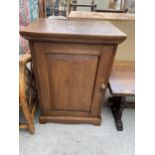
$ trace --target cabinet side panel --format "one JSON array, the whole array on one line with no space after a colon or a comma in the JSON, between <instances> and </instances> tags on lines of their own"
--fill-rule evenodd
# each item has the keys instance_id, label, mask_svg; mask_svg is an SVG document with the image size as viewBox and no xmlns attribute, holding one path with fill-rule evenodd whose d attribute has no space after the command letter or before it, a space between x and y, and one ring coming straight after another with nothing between
<instances>
[{"instance_id":1,"label":"cabinet side panel","mask_svg":"<svg viewBox=\"0 0 155 155\"><path fill-rule=\"evenodd\" d=\"M43 106L41 106L44 113L48 114L49 112L50 106L49 102L50 104L50 99L49 84L48 73L46 59L44 52L44 44L40 42L34 42L33 44L35 56L35 61L37 72L39 84L40 91L41 105Z\"/></svg>"},{"instance_id":2,"label":"cabinet side panel","mask_svg":"<svg viewBox=\"0 0 155 155\"><path fill-rule=\"evenodd\" d=\"M38 74L37 70L36 61L35 51L33 43L35 43L33 41L29 41L30 52L32 56L32 62L33 70L35 78L35 83L37 90L39 101L39 105L41 109L41 113L43 114L44 113L41 102L41 94L39 84Z\"/></svg>"}]
</instances>

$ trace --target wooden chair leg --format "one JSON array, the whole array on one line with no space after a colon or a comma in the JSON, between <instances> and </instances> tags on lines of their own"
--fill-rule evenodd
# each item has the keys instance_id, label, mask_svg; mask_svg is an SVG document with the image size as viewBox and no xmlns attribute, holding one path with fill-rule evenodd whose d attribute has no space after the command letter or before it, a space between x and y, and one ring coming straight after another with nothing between
<instances>
[{"instance_id":1,"label":"wooden chair leg","mask_svg":"<svg viewBox=\"0 0 155 155\"><path fill-rule=\"evenodd\" d=\"M27 122L28 129L31 134L34 134L34 125L33 120L31 116L30 111L28 107L28 105L26 101L27 100L22 99L21 102L22 106L22 110L24 114L24 116Z\"/></svg>"},{"instance_id":2,"label":"wooden chair leg","mask_svg":"<svg viewBox=\"0 0 155 155\"><path fill-rule=\"evenodd\" d=\"M22 128L27 128L31 134L34 134L34 130L35 130L33 121L36 105L38 103L34 102L37 101L37 93L35 87L34 80L32 62L31 65L30 69L25 65L29 62L31 62L31 55L29 54L25 54L21 56L19 62L19 72L20 70L19 79L19 94L20 108L22 109L26 122L27 120L26 124L20 123L19 127ZM34 97L32 101L32 96Z\"/></svg>"},{"instance_id":3,"label":"wooden chair leg","mask_svg":"<svg viewBox=\"0 0 155 155\"><path fill-rule=\"evenodd\" d=\"M118 97L113 97L109 98L109 102L110 102L112 103L111 108L112 113L114 118L115 124L118 131L123 131L122 115L122 114L124 107L125 97L120 96Z\"/></svg>"}]
</instances>

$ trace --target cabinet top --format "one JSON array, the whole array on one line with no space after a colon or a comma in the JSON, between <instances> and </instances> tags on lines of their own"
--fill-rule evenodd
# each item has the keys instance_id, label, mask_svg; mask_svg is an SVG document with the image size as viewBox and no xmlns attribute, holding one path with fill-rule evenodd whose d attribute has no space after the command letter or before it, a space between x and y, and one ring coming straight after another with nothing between
<instances>
[{"instance_id":1,"label":"cabinet top","mask_svg":"<svg viewBox=\"0 0 155 155\"><path fill-rule=\"evenodd\" d=\"M45 18L40 18L40 19L23 28L20 32L20 34L29 40L53 40L57 41L64 40L77 41L82 40L86 42L99 43L119 43L126 39L127 36L117 28L110 23L111 22L103 21L95 21L73 20L75 21L69 20L56 20Z\"/></svg>"}]
</instances>

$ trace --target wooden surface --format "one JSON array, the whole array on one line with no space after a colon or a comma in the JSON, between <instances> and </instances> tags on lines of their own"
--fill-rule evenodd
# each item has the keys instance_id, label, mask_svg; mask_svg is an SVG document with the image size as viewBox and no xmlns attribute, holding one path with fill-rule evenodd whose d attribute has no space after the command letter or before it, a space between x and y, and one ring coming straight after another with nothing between
<instances>
[{"instance_id":1,"label":"wooden surface","mask_svg":"<svg viewBox=\"0 0 155 155\"><path fill-rule=\"evenodd\" d=\"M109 13L103 12L105 13L97 12L86 12L82 11L84 12L80 11L82 12L78 11L71 11L69 15L68 14L68 18L73 20L74 19L97 19L112 20L135 20L135 16L134 14L124 13Z\"/></svg>"},{"instance_id":2,"label":"wooden surface","mask_svg":"<svg viewBox=\"0 0 155 155\"><path fill-rule=\"evenodd\" d=\"M99 126L100 124L101 126L101 118L99 117L83 117L77 116L79 117L69 116L65 116L67 117L61 116L40 116L39 121L39 122L43 124L47 122L54 122L59 123L72 124L83 123L87 123Z\"/></svg>"},{"instance_id":3,"label":"wooden surface","mask_svg":"<svg viewBox=\"0 0 155 155\"><path fill-rule=\"evenodd\" d=\"M118 29L108 22L104 21L80 21L62 20L44 19L42 18L32 23L27 27L22 29L20 32L21 35L24 35L25 38L30 39L36 39L36 37L41 39L47 39L58 41L56 40L60 37L66 40L67 41L68 39L70 43L78 39L83 39L83 42L88 42L93 39L92 43L93 42L96 41L96 43L100 41L101 43L104 42L112 42L119 43L126 39L126 35Z\"/></svg>"},{"instance_id":4,"label":"wooden surface","mask_svg":"<svg viewBox=\"0 0 155 155\"><path fill-rule=\"evenodd\" d=\"M100 125L101 119L102 100L105 92L117 47L117 43L122 42L127 36L107 22L89 22L58 20L42 19L32 24L23 31L21 33L24 37L29 39L30 46L35 72L40 103L41 110L40 123L50 122L77 123L89 123L97 125ZM66 39L72 35L72 37L67 43Z\"/></svg>"},{"instance_id":5,"label":"wooden surface","mask_svg":"<svg viewBox=\"0 0 155 155\"><path fill-rule=\"evenodd\" d=\"M101 88L103 83L106 85L108 80L112 62L115 54L115 50L114 46L108 45L102 46L78 44L76 49L74 44L66 44L58 43L52 44L43 42L37 43L33 43L35 55L35 62L38 69L38 77L40 82L41 98L43 105L42 104L43 115L54 116L64 115L67 116L80 116L84 118L89 116L94 117L98 117L100 113L102 94Z\"/></svg>"},{"instance_id":6,"label":"wooden surface","mask_svg":"<svg viewBox=\"0 0 155 155\"><path fill-rule=\"evenodd\" d=\"M91 98L93 90L94 80L95 82L95 76L98 58L97 56L67 54L67 56L64 54L57 54L51 55L50 53L47 57L47 58L49 62L48 67L49 76L51 80L50 83L52 99L51 101L53 104L53 108L57 110L72 110L72 111L76 110L81 111L85 111L89 112L90 110ZM57 92L59 92L59 97L57 96ZM63 65L63 70L62 68ZM65 84L66 86L63 85Z\"/></svg>"},{"instance_id":7,"label":"wooden surface","mask_svg":"<svg viewBox=\"0 0 155 155\"><path fill-rule=\"evenodd\" d=\"M122 131L123 130L122 113L125 106L125 100L126 96L134 96L135 94L135 65L133 61L118 61L114 62L111 74L109 81L109 89L111 93L112 97L109 98L109 102L111 103L111 108L115 122L116 127L118 131Z\"/></svg>"},{"instance_id":8,"label":"wooden surface","mask_svg":"<svg viewBox=\"0 0 155 155\"><path fill-rule=\"evenodd\" d=\"M135 67L134 62L130 61L117 61L115 62L114 62L111 74L109 81L109 84L110 90L113 96L114 95L125 96L130 95L134 95L135 93Z\"/></svg>"},{"instance_id":9,"label":"wooden surface","mask_svg":"<svg viewBox=\"0 0 155 155\"><path fill-rule=\"evenodd\" d=\"M19 62L19 64L23 64L25 66L27 62L31 61L31 55L29 54L30 52L31 51L27 52L27 54L20 55Z\"/></svg>"},{"instance_id":10,"label":"wooden surface","mask_svg":"<svg viewBox=\"0 0 155 155\"><path fill-rule=\"evenodd\" d=\"M123 131L123 125L122 118L122 114L124 107L125 100L125 96L114 96L110 98L109 97L109 101L112 103L111 108L111 109L114 119L117 131Z\"/></svg>"},{"instance_id":11,"label":"wooden surface","mask_svg":"<svg viewBox=\"0 0 155 155\"><path fill-rule=\"evenodd\" d=\"M46 16L46 0L40 0L38 1L39 11L39 18L45 18Z\"/></svg>"},{"instance_id":12,"label":"wooden surface","mask_svg":"<svg viewBox=\"0 0 155 155\"><path fill-rule=\"evenodd\" d=\"M21 55L21 56L19 60L19 100L20 104L19 104L22 111L24 115L25 121L26 119L26 124L20 123L19 127L20 129L27 128L31 134L33 134L35 129L34 130L34 125L33 121L34 115L35 105L33 102L32 106L33 104L33 111L31 111L31 109L29 105L32 104L28 102L30 98L26 93L27 87L28 87L27 83L26 72L26 64L31 61L31 55L29 54L25 54Z\"/></svg>"}]
</instances>

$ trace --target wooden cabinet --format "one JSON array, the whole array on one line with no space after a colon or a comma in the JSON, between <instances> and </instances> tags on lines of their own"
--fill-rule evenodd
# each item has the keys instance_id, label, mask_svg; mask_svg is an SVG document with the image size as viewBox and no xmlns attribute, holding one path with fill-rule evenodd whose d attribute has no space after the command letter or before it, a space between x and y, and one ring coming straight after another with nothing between
<instances>
[{"instance_id":1,"label":"wooden cabinet","mask_svg":"<svg viewBox=\"0 0 155 155\"><path fill-rule=\"evenodd\" d=\"M40 123L51 122L74 123L91 123L97 125L101 124L101 118L100 114L102 106L102 101L109 77L115 55L117 44L122 42L127 36L108 22L92 21L78 21L62 20L40 19L32 24L20 31L20 34L30 41L29 42L34 67L38 90L41 110Z\"/></svg>"}]
</instances>

